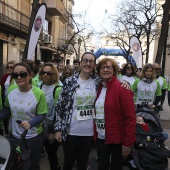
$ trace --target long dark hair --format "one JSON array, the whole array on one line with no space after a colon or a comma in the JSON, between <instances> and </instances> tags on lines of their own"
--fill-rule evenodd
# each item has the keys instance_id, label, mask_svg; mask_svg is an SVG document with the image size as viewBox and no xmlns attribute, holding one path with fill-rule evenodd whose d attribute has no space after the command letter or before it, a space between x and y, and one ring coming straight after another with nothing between
<instances>
[{"instance_id":1,"label":"long dark hair","mask_svg":"<svg viewBox=\"0 0 170 170\"><path fill-rule=\"evenodd\" d=\"M132 65L133 64L129 62L125 64L123 68L121 73L123 74L121 75L126 75L126 72L128 65L131 65L132 69L132 71L131 76L135 76L135 70L133 65Z\"/></svg>"}]
</instances>

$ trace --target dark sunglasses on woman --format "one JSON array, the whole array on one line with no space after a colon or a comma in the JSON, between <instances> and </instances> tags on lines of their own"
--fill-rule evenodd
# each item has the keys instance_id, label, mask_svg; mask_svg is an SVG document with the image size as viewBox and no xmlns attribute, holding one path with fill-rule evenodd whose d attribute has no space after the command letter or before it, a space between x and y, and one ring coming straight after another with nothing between
<instances>
[{"instance_id":1,"label":"dark sunglasses on woman","mask_svg":"<svg viewBox=\"0 0 170 170\"><path fill-rule=\"evenodd\" d=\"M127 69L131 69L132 71L132 67L127 67Z\"/></svg>"},{"instance_id":2,"label":"dark sunglasses on woman","mask_svg":"<svg viewBox=\"0 0 170 170\"><path fill-rule=\"evenodd\" d=\"M26 72L21 72L20 74L16 73L14 73L12 74L12 78L17 79L18 79L18 77L22 78L26 78L28 75L28 73Z\"/></svg>"},{"instance_id":3,"label":"dark sunglasses on woman","mask_svg":"<svg viewBox=\"0 0 170 170\"><path fill-rule=\"evenodd\" d=\"M45 74L49 76L50 76L54 73L42 71L41 70L40 74L45 75Z\"/></svg>"},{"instance_id":4,"label":"dark sunglasses on woman","mask_svg":"<svg viewBox=\"0 0 170 170\"><path fill-rule=\"evenodd\" d=\"M138 71L141 72L142 70L142 68L139 68L137 69L136 70L137 73Z\"/></svg>"}]
</instances>

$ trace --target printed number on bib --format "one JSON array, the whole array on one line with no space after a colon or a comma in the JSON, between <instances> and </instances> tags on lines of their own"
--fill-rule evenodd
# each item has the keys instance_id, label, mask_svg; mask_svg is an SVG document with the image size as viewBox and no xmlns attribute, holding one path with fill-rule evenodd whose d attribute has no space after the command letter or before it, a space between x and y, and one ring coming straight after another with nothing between
<instances>
[{"instance_id":1,"label":"printed number on bib","mask_svg":"<svg viewBox=\"0 0 170 170\"><path fill-rule=\"evenodd\" d=\"M147 106L151 104L152 104L152 100L150 99L139 99L139 103L137 104L142 104L143 106Z\"/></svg>"},{"instance_id":2,"label":"printed number on bib","mask_svg":"<svg viewBox=\"0 0 170 170\"><path fill-rule=\"evenodd\" d=\"M80 120L88 120L94 118L92 117L94 112L93 105L89 105L87 106L77 106L77 119Z\"/></svg>"},{"instance_id":3,"label":"printed number on bib","mask_svg":"<svg viewBox=\"0 0 170 170\"><path fill-rule=\"evenodd\" d=\"M97 132L101 134L101 135L105 135L105 123L96 123L97 128Z\"/></svg>"}]
</instances>

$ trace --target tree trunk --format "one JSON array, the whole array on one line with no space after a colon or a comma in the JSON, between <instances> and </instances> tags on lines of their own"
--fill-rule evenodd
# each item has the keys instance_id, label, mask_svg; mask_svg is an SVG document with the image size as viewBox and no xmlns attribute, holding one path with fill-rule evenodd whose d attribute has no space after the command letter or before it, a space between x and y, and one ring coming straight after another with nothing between
<instances>
[{"instance_id":1,"label":"tree trunk","mask_svg":"<svg viewBox=\"0 0 170 170\"><path fill-rule=\"evenodd\" d=\"M149 34L147 32L147 44L146 57L145 64L147 64L149 60L149 52L150 48L149 39Z\"/></svg>"},{"instance_id":2,"label":"tree trunk","mask_svg":"<svg viewBox=\"0 0 170 170\"><path fill-rule=\"evenodd\" d=\"M160 64L161 62L163 52L164 48L164 43L167 39L168 32L169 20L170 3L170 0L166 0L165 4L164 5L164 9L162 23L161 32L158 44L157 54L156 57L155 62Z\"/></svg>"}]
</instances>

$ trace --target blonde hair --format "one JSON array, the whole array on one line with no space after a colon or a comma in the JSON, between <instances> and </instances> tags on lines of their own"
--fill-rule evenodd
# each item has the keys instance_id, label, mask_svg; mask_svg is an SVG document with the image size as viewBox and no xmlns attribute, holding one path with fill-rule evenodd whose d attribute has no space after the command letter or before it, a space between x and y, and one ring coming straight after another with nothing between
<instances>
[{"instance_id":1,"label":"blonde hair","mask_svg":"<svg viewBox=\"0 0 170 170\"><path fill-rule=\"evenodd\" d=\"M66 72L68 69L72 74L72 75L69 76L72 76L73 75L73 70L72 66L70 65L66 65L63 70L62 77L65 78Z\"/></svg>"},{"instance_id":2,"label":"blonde hair","mask_svg":"<svg viewBox=\"0 0 170 170\"><path fill-rule=\"evenodd\" d=\"M149 68L151 68L153 72L152 77L153 80L156 79L155 70L153 64L148 63L148 64L145 65L142 70L142 74L141 79L145 78L145 71Z\"/></svg>"},{"instance_id":3,"label":"blonde hair","mask_svg":"<svg viewBox=\"0 0 170 170\"><path fill-rule=\"evenodd\" d=\"M46 66L50 66L52 68L53 76L52 74L53 78L53 81L54 83L58 83L59 79L59 75L58 70L55 65L55 64L51 62L48 62L44 64L40 69L39 75L40 77L39 76L40 80L42 80L43 81L41 72L42 72L44 67Z\"/></svg>"}]
</instances>

